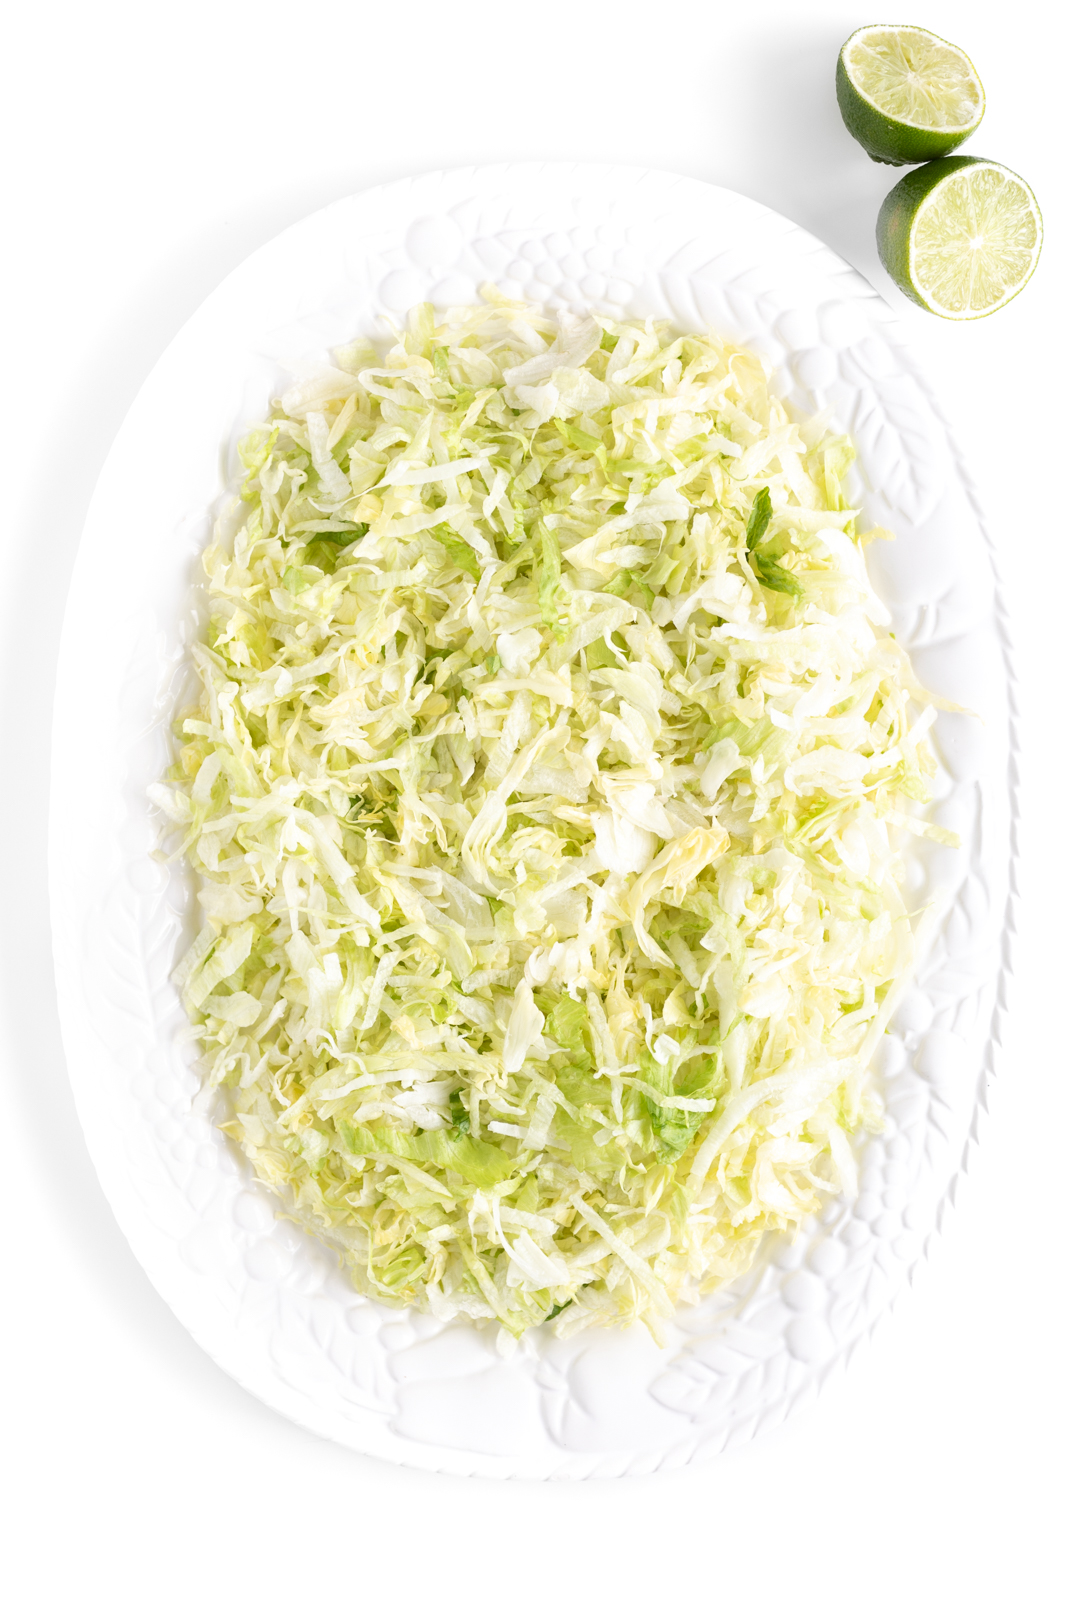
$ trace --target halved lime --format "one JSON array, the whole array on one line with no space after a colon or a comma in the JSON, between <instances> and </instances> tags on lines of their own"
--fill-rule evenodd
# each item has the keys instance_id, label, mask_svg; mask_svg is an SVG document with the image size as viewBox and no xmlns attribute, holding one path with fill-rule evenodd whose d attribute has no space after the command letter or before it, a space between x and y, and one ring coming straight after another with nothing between
<instances>
[{"instance_id":1,"label":"halved lime","mask_svg":"<svg viewBox=\"0 0 1080 1620\"><path fill-rule=\"evenodd\" d=\"M971 319L990 314L1010 300L1028 281L1037 263L1042 241L1042 218L1031 188L1018 176L998 163L966 155L942 158L910 172L886 195L877 221L877 243L881 261L898 287L923 308L950 319Z\"/></svg>"},{"instance_id":2,"label":"halved lime","mask_svg":"<svg viewBox=\"0 0 1080 1620\"><path fill-rule=\"evenodd\" d=\"M874 25L858 29L842 47L837 64L837 98L846 127L875 161L896 165L922 162L944 156L966 139L978 125L984 112L984 90L967 54L927 30L912 26Z\"/></svg>"}]
</instances>

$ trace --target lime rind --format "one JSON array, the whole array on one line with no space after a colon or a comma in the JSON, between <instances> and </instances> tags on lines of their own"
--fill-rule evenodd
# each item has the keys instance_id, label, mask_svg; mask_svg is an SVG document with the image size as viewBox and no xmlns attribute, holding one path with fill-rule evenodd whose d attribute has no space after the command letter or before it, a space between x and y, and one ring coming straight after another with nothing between
<instances>
[{"instance_id":1,"label":"lime rind","mask_svg":"<svg viewBox=\"0 0 1080 1620\"><path fill-rule=\"evenodd\" d=\"M974 131L982 118L985 102L982 85L969 58L960 48L921 28L892 25L870 25L857 30L843 45L837 61L836 86L838 103L846 127L874 160L897 166L945 157Z\"/></svg>"}]
</instances>

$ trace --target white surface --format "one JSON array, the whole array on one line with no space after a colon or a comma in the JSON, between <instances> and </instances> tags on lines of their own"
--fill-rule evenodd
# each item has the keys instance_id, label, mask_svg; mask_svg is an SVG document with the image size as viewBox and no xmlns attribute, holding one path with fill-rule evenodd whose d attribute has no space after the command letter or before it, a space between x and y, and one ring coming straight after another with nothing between
<instances>
[{"instance_id":1,"label":"white surface","mask_svg":"<svg viewBox=\"0 0 1080 1620\"><path fill-rule=\"evenodd\" d=\"M92 500L72 579L57 675L49 865L58 1001L69 1073L95 1165L121 1227L160 1293L215 1361L277 1410L365 1454L455 1474L517 1479L617 1477L702 1461L772 1430L844 1366L907 1282L942 1220L981 1110L1000 1023L1015 765L1008 757L1013 696L1007 689L1006 635L988 542L945 427L889 308L833 250L776 213L725 189L658 171L603 164L547 163L464 167L380 186L319 210L250 256L200 307L153 370L112 447ZM193 586L236 435L296 378L322 368L327 344L386 336L386 320L427 294L439 304L476 300L484 282L555 308L600 308L726 332L772 364L776 390L806 416L824 412L859 445L848 491L864 520L896 535L870 548L867 564L923 685L971 711L940 717L933 818L961 836L958 851L909 839L907 897L916 916L930 905L915 981L898 1006L879 1054L886 1128L861 1148L858 1192L831 1199L795 1240L771 1239L743 1282L677 1314L660 1347L642 1326L560 1340L541 1327L501 1357L494 1333L361 1303L324 1248L273 1215L279 1206L216 1132L171 970L191 945L192 887L152 858L160 835L149 793L168 764L178 671L186 666ZM84 813L72 828L65 772L80 781ZM88 732L83 710L89 669L100 722ZM161 487L161 443L175 445L168 486Z\"/></svg>"},{"instance_id":2,"label":"white surface","mask_svg":"<svg viewBox=\"0 0 1080 1620\"><path fill-rule=\"evenodd\" d=\"M348 1614L393 1600L403 1613L426 1613L434 1580L444 1614L473 1613L462 1564L476 1557L492 1595L522 1613L650 1612L676 1588L682 1605L759 1615L1066 1614L1070 1604L1076 1414L1072 1218L1076 1183L1075 928L1080 872L1064 851L1058 815L1078 786L1073 744L1073 447L1075 191L1068 125L1076 38L1049 5L937 4L914 19L964 44L978 64L990 106L973 148L1024 173L1042 202L1048 241L1031 287L993 319L957 329L903 310L961 439L997 531L1014 617L1024 716L1024 873L1013 1009L992 1110L951 1230L897 1317L812 1411L733 1458L667 1478L569 1488L449 1481L366 1462L303 1434L244 1396L195 1347L148 1286L109 1215L81 1142L59 1050L42 901L45 738L62 593L92 482L130 400L167 340L223 273L285 223L359 187L442 164L553 156L639 161L726 184L774 206L814 231L890 294L872 255L872 217L895 175L868 162L843 132L830 90L836 48L868 15L836 4L625 4L552 4L519 18L505 5L412 6L407 15L342 3L289 7L196 2L177 10L105 3L24 9L5 30L15 69L5 103L6 296L4 609L7 777L4 970L7 1173L9 1327L2 1346L9 1405L6 1587L19 1614L60 1616L99 1600L113 1614L285 1614L331 1602Z\"/></svg>"}]
</instances>

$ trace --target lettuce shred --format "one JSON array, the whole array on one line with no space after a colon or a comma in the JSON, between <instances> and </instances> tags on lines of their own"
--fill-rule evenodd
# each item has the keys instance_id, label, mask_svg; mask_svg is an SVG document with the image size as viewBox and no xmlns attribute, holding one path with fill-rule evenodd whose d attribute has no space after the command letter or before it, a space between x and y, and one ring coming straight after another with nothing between
<instances>
[{"instance_id":1,"label":"lettuce shred","mask_svg":"<svg viewBox=\"0 0 1080 1620\"><path fill-rule=\"evenodd\" d=\"M792 1228L856 1175L850 1137L880 1118L866 1066L913 953L898 843L907 800L928 798L930 709L868 583L855 517L841 493L851 444L786 412L758 358L714 336L680 336L656 323L544 314L486 289L484 304L437 314L419 305L383 359L362 343L337 352L330 370L295 385L239 446L243 488L205 553L210 625L193 651L202 697L178 719L179 759L156 795L196 876L204 923L176 976L205 1046L208 1078L230 1101L226 1130L297 1221L336 1246L362 1294L452 1318L495 1319L513 1334L555 1316L555 1332L664 1316L745 1271L764 1232Z\"/></svg>"}]
</instances>

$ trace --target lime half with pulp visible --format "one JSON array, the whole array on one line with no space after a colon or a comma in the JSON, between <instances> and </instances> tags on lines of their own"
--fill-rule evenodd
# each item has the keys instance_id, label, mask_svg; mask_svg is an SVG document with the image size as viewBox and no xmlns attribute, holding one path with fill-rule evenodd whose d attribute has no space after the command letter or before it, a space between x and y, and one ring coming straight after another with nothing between
<instances>
[{"instance_id":1,"label":"lime half with pulp visible","mask_svg":"<svg viewBox=\"0 0 1080 1620\"><path fill-rule=\"evenodd\" d=\"M1033 274L1042 243L1042 218L1031 188L1021 178L998 163L966 155L939 159L907 174L884 199L877 223L877 244L882 263L899 288L923 308L949 319L972 319L992 313L1015 296Z\"/></svg>"},{"instance_id":2,"label":"lime half with pulp visible","mask_svg":"<svg viewBox=\"0 0 1080 1620\"><path fill-rule=\"evenodd\" d=\"M924 162L947 155L973 132L984 115L984 90L971 62L964 52L923 28L903 25L872 25L857 30L842 47L837 64L837 96L844 124L874 160L894 165Z\"/></svg>"}]
</instances>

